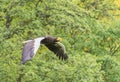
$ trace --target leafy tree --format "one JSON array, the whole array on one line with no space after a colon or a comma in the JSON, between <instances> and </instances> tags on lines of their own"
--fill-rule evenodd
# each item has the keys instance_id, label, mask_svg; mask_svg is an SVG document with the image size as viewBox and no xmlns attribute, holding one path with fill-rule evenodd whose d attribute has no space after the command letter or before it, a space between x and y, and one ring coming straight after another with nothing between
<instances>
[{"instance_id":1,"label":"leafy tree","mask_svg":"<svg viewBox=\"0 0 120 82\"><path fill-rule=\"evenodd\" d=\"M120 70L120 56L119 58L120 50L120 32L119 28L120 24L119 25L120 20L116 19L111 12L112 11L116 10L112 0L111 1L105 0L96 0L98 1L92 0L93 1L85 0L5 0L1 0L0 3L0 60L0 81L3 82L57 82L113 82L119 82ZM58 60L58 58L44 46L42 45L40 51L39 49L37 53L33 60L29 61L23 65L20 65L21 54L23 46L22 41L38 37L48 35L58 36L63 38L63 43L66 47L69 58L67 61ZM108 22L108 18L112 18L112 20ZM102 19L105 18L106 20Z\"/></svg>"}]
</instances>

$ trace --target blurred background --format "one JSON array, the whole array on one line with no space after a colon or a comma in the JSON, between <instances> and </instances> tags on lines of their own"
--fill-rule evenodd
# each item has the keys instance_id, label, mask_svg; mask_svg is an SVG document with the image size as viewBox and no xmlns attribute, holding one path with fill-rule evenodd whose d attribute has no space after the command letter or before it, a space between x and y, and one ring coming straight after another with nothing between
<instances>
[{"instance_id":1,"label":"blurred background","mask_svg":"<svg viewBox=\"0 0 120 82\"><path fill-rule=\"evenodd\" d=\"M0 82L120 82L120 0L0 0ZM43 45L41 47L38 51L36 55L32 60L27 62L23 65L20 65L22 51L24 44L21 42L31 39L48 35L50 35L63 38L62 42L65 46L69 59L66 61L59 60L56 56Z\"/></svg>"}]
</instances>

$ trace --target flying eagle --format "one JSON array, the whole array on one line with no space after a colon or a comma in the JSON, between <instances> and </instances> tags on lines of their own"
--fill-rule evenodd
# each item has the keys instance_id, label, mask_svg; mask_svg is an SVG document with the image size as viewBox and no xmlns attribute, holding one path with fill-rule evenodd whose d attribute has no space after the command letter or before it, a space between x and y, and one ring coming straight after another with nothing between
<instances>
[{"instance_id":1,"label":"flying eagle","mask_svg":"<svg viewBox=\"0 0 120 82\"><path fill-rule=\"evenodd\" d=\"M64 60L68 59L68 55L67 57L65 46L61 43L59 42L63 39L59 38L58 38L51 36L46 36L44 37L40 37L32 40L28 40L22 43L25 43L23 50L21 62L21 64L25 63L27 61L32 59L36 53L41 44L43 44L50 50L56 54L57 57L58 55L59 59L63 59L61 60L65 59Z\"/></svg>"}]
</instances>

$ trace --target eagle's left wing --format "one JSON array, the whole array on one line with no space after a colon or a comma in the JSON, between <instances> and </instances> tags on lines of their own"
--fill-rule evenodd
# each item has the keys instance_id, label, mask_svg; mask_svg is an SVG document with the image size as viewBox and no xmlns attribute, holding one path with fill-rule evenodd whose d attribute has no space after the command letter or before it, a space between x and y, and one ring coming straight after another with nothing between
<instances>
[{"instance_id":1,"label":"eagle's left wing","mask_svg":"<svg viewBox=\"0 0 120 82\"><path fill-rule=\"evenodd\" d=\"M34 40L29 40L24 42L25 44L24 48L23 49L22 55L21 64L25 63L26 61L32 59L33 57L36 53L41 43L41 41L45 38L43 37L39 37L41 38L32 39Z\"/></svg>"}]
</instances>

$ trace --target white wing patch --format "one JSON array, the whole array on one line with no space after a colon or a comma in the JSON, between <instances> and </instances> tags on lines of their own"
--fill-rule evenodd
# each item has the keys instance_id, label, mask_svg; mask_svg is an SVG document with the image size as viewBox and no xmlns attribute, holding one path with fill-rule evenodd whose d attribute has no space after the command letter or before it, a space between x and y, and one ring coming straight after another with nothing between
<instances>
[{"instance_id":1,"label":"white wing patch","mask_svg":"<svg viewBox=\"0 0 120 82\"><path fill-rule=\"evenodd\" d=\"M23 43L26 43L23 49L22 57L21 62L21 64L25 63L26 61L32 59L35 55L41 43L41 41L46 37L39 37L41 38L37 38L32 40L28 40Z\"/></svg>"},{"instance_id":2,"label":"white wing patch","mask_svg":"<svg viewBox=\"0 0 120 82\"><path fill-rule=\"evenodd\" d=\"M45 37L42 37L34 39L35 43L34 41L34 53L35 55L37 51L40 46L41 42Z\"/></svg>"}]
</instances>

